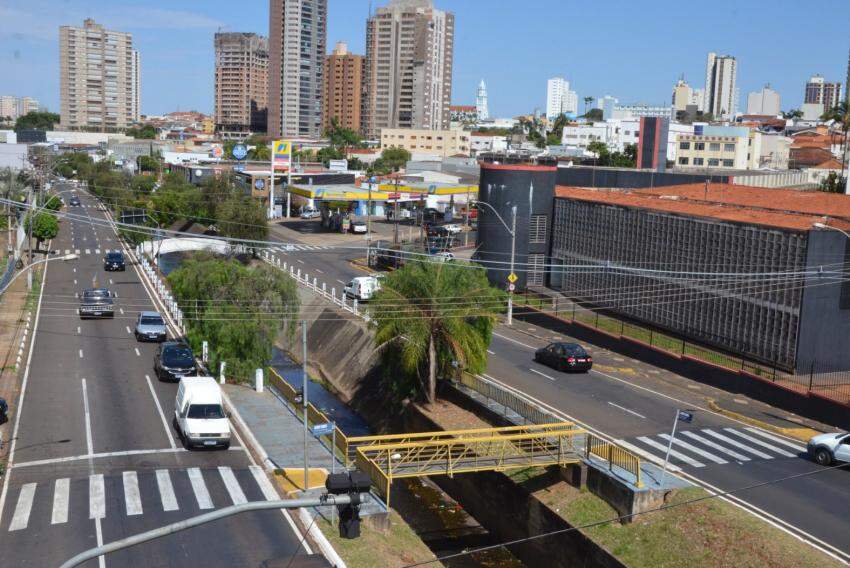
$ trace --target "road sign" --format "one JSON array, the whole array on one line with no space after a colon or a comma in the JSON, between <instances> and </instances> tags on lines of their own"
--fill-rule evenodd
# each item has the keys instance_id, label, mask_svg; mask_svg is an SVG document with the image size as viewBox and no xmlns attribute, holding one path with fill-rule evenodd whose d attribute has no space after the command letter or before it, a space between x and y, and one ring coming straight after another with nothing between
<instances>
[{"instance_id":1,"label":"road sign","mask_svg":"<svg viewBox=\"0 0 850 568\"><path fill-rule=\"evenodd\" d=\"M313 435L316 437L318 437L332 434L334 430L335 426L334 424L329 422L330 423L317 424L313 426L311 430Z\"/></svg>"},{"instance_id":2,"label":"road sign","mask_svg":"<svg viewBox=\"0 0 850 568\"><path fill-rule=\"evenodd\" d=\"M508 291L512 292L515 291L515 284L511 283L508 287Z\"/></svg>"},{"instance_id":3,"label":"road sign","mask_svg":"<svg viewBox=\"0 0 850 568\"><path fill-rule=\"evenodd\" d=\"M231 152L233 156L236 160L242 160L246 158L248 151L246 146L242 144L237 144L232 148Z\"/></svg>"},{"instance_id":4,"label":"road sign","mask_svg":"<svg viewBox=\"0 0 850 568\"><path fill-rule=\"evenodd\" d=\"M518 280L518 276L514 273L511 273L507 278L508 281L512 284L513 284Z\"/></svg>"}]
</instances>

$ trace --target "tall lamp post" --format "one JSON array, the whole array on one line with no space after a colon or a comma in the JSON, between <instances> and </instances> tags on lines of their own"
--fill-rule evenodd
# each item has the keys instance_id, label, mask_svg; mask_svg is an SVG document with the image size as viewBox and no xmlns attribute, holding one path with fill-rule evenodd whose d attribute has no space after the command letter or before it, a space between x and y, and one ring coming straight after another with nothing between
<instances>
[{"instance_id":1,"label":"tall lamp post","mask_svg":"<svg viewBox=\"0 0 850 568\"><path fill-rule=\"evenodd\" d=\"M0 292L0 296L8 289L15 280L25 272L27 272L29 279L32 273L31 269L38 265L59 260L66 261L78 259L78 254L72 253L67 255L57 257L41 259L42 260L27 264L22 271L17 273L13 278L11 278L4 288Z\"/></svg>"},{"instance_id":2,"label":"tall lamp post","mask_svg":"<svg viewBox=\"0 0 850 568\"><path fill-rule=\"evenodd\" d=\"M476 205L483 205L490 208L511 236L510 274L514 274L515 260L516 230L516 223L517 209L516 205L512 206L511 212L512 214L512 221L510 227L492 205L484 201L478 201ZM513 291L509 287L508 296L508 303L507 324L512 326L513 304Z\"/></svg>"},{"instance_id":3,"label":"tall lamp post","mask_svg":"<svg viewBox=\"0 0 850 568\"><path fill-rule=\"evenodd\" d=\"M819 229L830 230L838 232L842 234L850 240L850 234L846 231L833 226L828 225L824 223L816 222L812 226Z\"/></svg>"}]
</instances>

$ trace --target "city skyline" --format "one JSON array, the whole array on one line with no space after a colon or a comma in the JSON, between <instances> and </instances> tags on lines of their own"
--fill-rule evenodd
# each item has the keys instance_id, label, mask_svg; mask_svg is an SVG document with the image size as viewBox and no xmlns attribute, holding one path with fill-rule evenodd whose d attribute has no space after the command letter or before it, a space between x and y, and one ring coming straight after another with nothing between
<instances>
[{"instance_id":1,"label":"city skyline","mask_svg":"<svg viewBox=\"0 0 850 568\"><path fill-rule=\"evenodd\" d=\"M742 98L769 82L781 96L784 109L801 107L805 82L817 72L833 83L846 81L848 42L840 24L850 19L850 6L840 2L829 2L833 16L821 22L823 42L802 44L777 59L775 41L778 29L764 30L754 24L761 10L723 0L717 4L728 11L724 29L697 22L678 27L675 21L657 22L638 8L619 1L612 2L611 35L620 41L594 42L592 29L577 29L557 45L565 53L586 53L564 65L555 55L540 57L538 41L489 41L498 34L518 35L512 24L522 18L523 6L509 5L492 6L487 18L480 18L476 5L455 0L437 0L434 7L455 13L459 31L455 52L452 104L474 104L478 82L484 77L488 86L491 116L512 116L546 108L541 84L553 76L567 76L580 97L613 94L626 104L640 102L656 104L669 100L669 88L682 73L693 87L702 88L706 53L733 54L738 62L737 82ZM264 2L237 7L217 0L183 10L169 10L165 2L153 0L149 9L141 10L135 5L94 0L59 3L47 0L34 0L22 6L0 8L0 15L14 32L0 31L0 49L12 56L0 59L0 75L17 78L15 84L3 88L4 94L35 97L52 110L59 111L58 28L91 16L108 28L131 32L144 62L142 81L142 114L154 114L191 109L213 113L214 52L211 38L217 30L268 34L268 5ZM328 0L328 47L345 40L353 54L365 54L365 35L369 1ZM551 16L550 21L567 21L581 5L545 0L538 2ZM640 41L628 32L642 25L651 26L650 41ZM794 34L794 22L779 23L778 35ZM180 42L162 42L162 36L179 36ZM184 82L185 88L174 89L176 75ZM668 49L663 58L652 55ZM659 0L659 6L673 4L666 0ZM387 3L375 2L373 10ZM635 61L653 62L636 66Z\"/></svg>"}]
</instances>

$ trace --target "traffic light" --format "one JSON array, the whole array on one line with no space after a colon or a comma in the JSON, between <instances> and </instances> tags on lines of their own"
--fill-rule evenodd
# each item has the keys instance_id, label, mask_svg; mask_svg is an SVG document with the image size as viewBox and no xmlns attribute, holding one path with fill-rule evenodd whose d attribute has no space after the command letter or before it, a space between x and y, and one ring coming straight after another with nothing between
<instances>
[{"instance_id":1,"label":"traffic light","mask_svg":"<svg viewBox=\"0 0 850 568\"><path fill-rule=\"evenodd\" d=\"M349 495L352 503L337 506L339 514L339 533L341 538L354 539L360 537L360 518L359 514L360 504L360 494L368 492L371 486L371 479L367 474L356 471L328 475L326 479L326 488L329 494L338 495Z\"/></svg>"}]
</instances>

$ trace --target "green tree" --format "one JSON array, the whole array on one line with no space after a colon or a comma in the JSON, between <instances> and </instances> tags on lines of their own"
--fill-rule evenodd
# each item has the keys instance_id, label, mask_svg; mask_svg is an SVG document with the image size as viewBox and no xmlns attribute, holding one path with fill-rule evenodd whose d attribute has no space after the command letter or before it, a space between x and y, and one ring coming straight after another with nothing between
<instances>
[{"instance_id":1,"label":"green tree","mask_svg":"<svg viewBox=\"0 0 850 568\"><path fill-rule=\"evenodd\" d=\"M326 167L328 167L331 160L337 160L344 159L345 155L342 149L332 146L320 149L316 154L316 159L321 162Z\"/></svg>"},{"instance_id":2,"label":"green tree","mask_svg":"<svg viewBox=\"0 0 850 568\"><path fill-rule=\"evenodd\" d=\"M408 150L401 148L391 147L383 150L380 159L386 167L390 168L393 171L397 171L406 166L407 162L411 160L411 154Z\"/></svg>"},{"instance_id":3,"label":"green tree","mask_svg":"<svg viewBox=\"0 0 850 568\"><path fill-rule=\"evenodd\" d=\"M584 117L587 121L592 122L599 122L603 120L603 111L597 108L593 108L585 113Z\"/></svg>"},{"instance_id":4,"label":"green tree","mask_svg":"<svg viewBox=\"0 0 850 568\"><path fill-rule=\"evenodd\" d=\"M55 212L61 209L63 204L61 199L58 195L54 195L48 197L42 206L47 210Z\"/></svg>"},{"instance_id":5,"label":"green tree","mask_svg":"<svg viewBox=\"0 0 850 568\"><path fill-rule=\"evenodd\" d=\"M250 161L265 161L267 162L271 160L270 140L268 137L255 134L247 138L245 142L246 146L253 147L249 152L247 158Z\"/></svg>"},{"instance_id":6,"label":"green tree","mask_svg":"<svg viewBox=\"0 0 850 568\"><path fill-rule=\"evenodd\" d=\"M156 178L148 175L136 175L130 181L130 187L135 196L149 195L152 192L156 185Z\"/></svg>"},{"instance_id":7,"label":"green tree","mask_svg":"<svg viewBox=\"0 0 850 568\"><path fill-rule=\"evenodd\" d=\"M157 156L142 155L138 157L137 162L138 167L140 172L159 172L161 165L161 159Z\"/></svg>"},{"instance_id":8,"label":"green tree","mask_svg":"<svg viewBox=\"0 0 850 568\"><path fill-rule=\"evenodd\" d=\"M414 262L388 275L370 307L377 326L375 342L382 351L390 374L400 370L405 377L414 379L415 390L422 392L429 404L435 401L437 377L452 375L457 367L474 373L483 371L494 325L506 302L505 292L491 286L483 269L451 263ZM391 385L396 389L406 389L410 383L398 384L398 376L394 374L396 382Z\"/></svg>"},{"instance_id":9,"label":"green tree","mask_svg":"<svg viewBox=\"0 0 850 568\"><path fill-rule=\"evenodd\" d=\"M834 171L831 171L825 179L820 182L819 189L821 191L831 193L838 193L842 194L845 193L847 180Z\"/></svg>"},{"instance_id":10,"label":"green tree","mask_svg":"<svg viewBox=\"0 0 850 568\"><path fill-rule=\"evenodd\" d=\"M55 113L32 111L17 119L14 129L16 133L25 130L52 130L55 124L60 121L60 116Z\"/></svg>"},{"instance_id":11,"label":"green tree","mask_svg":"<svg viewBox=\"0 0 850 568\"><path fill-rule=\"evenodd\" d=\"M222 235L234 238L257 241L266 240L269 232L266 210L262 203L248 196L235 195L216 207L216 216L219 230ZM252 251L256 248L252 246Z\"/></svg>"},{"instance_id":12,"label":"green tree","mask_svg":"<svg viewBox=\"0 0 850 568\"><path fill-rule=\"evenodd\" d=\"M136 139L157 139L157 129L150 125L144 125L138 127L128 128L125 132L125 134L132 137Z\"/></svg>"},{"instance_id":13,"label":"green tree","mask_svg":"<svg viewBox=\"0 0 850 568\"><path fill-rule=\"evenodd\" d=\"M803 112L799 109L789 109L791 110L781 112L784 119L798 119L803 117Z\"/></svg>"},{"instance_id":14,"label":"green tree","mask_svg":"<svg viewBox=\"0 0 850 568\"><path fill-rule=\"evenodd\" d=\"M44 211L40 211L35 216L35 220L30 229L31 215L27 215L25 222L25 231L31 231L32 236L37 239L36 248L39 248L42 242L55 238L58 234L59 230L59 225L57 217L51 213Z\"/></svg>"},{"instance_id":15,"label":"green tree","mask_svg":"<svg viewBox=\"0 0 850 568\"><path fill-rule=\"evenodd\" d=\"M834 120L846 130L850 129L850 112L848 112L848 101L843 99L838 105L827 111L822 115L821 119L825 121Z\"/></svg>"}]
</instances>

